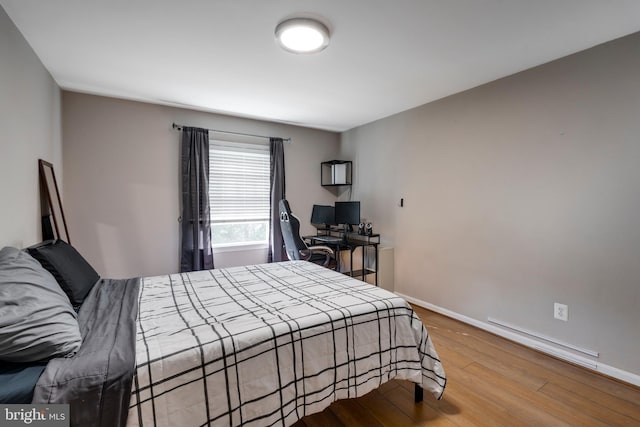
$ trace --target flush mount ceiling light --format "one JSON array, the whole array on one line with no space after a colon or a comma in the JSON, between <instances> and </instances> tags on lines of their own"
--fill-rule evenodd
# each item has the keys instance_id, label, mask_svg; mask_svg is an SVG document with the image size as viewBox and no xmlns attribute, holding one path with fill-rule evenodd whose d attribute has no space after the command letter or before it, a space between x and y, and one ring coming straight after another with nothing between
<instances>
[{"instance_id":1,"label":"flush mount ceiling light","mask_svg":"<svg viewBox=\"0 0 640 427\"><path fill-rule=\"evenodd\" d=\"M313 19L305 18L294 18L283 21L276 27L275 32L276 39L282 48L293 53L315 53L320 51L327 47L329 42L329 31L325 25Z\"/></svg>"}]
</instances>

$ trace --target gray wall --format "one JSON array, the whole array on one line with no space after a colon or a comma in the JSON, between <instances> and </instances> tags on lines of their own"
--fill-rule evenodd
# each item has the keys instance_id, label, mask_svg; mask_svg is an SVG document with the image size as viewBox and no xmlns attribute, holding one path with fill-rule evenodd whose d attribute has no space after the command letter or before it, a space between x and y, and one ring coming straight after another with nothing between
<instances>
[{"instance_id":1,"label":"gray wall","mask_svg":"<svg viewBox=\"0 0 640 427\"><path fill-rule=\"evenodd\" d=\"M569 343L601 352L600 362L639 375L640 369L640 152L640 37L638 33L500 80L343 133L341 157L354 159L356 172L353 199L362 201L363 215L371 219L387 244L395 247L395 289L399 292L486 323L489 316ZM553 320L553 302L569 304L569 322ZM398 207L400 197L405 198L405 208Z\"/></svg>"},{"instance_id":2,"label":"gray wall","mask_svg":"<svg viewBox=\"0 0 640 427\"><path fill-rule=\"evenodd\" d=\"M64 167L65 201L71 239L80 252L87 257L101 275L112 277L146 276L177 272L179 268L179 163L180 133L170 127L173 122L186 125L264 135L291 137L294 143L285 145L287 195L294 211L302 218L309 218L313 203L333 203L335 196L321 187L319 180L320 161L334 159L339 149L339 134L280 124L64 91L63 98ZM215 253L216 267L266 262L266 250ZM311 233L309 222L303 221L303 232Z\"/></svg>"},{"instance_id":3,"label":"gray wall","mask_svg":"<svg viewBox=\"0 0 640 427\"><path fill-rule=\"evenodd\" d=\"M0 247L7 245L22 247L36 243L41 240L39 183L38 176L38 159L42 158L54 164L54 169L59 181L62 176L62 162L60 90L21 34L0 6L0 212Z\"/></svg>"}]
</instances>

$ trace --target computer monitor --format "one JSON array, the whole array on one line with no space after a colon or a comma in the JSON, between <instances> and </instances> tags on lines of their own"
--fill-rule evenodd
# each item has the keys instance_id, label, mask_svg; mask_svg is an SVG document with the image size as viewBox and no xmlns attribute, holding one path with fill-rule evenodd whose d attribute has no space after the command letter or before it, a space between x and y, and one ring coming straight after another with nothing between
<instances>
[{"instance_id":1,"label":"computer monitor","mask_svg":"<svg viewBox=\"0 0 640 427\"><path fill-rule=\"evenodd\" d=\"M311 224L317 228L327 228L331 225L335 225L335 210L333 206L317 205L313 205L311 217Z\"/></svg>"},{"instance_id":2,"label":"computer monitor","mask_svg":"<svg viewBox=\"0 0 640 427\"><path fill-rule=\"evenodd\" d=\"M342 224L346 225L349 230L353 231L352 225L358 225L360 222L360 201L346 201L344 202L335 202L335 224Z\"/></svg>"}]
</instances>

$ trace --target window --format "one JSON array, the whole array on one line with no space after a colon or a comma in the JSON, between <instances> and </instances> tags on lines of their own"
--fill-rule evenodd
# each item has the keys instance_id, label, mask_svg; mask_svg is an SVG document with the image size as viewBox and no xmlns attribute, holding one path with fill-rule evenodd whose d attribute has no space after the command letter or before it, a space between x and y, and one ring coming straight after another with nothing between
<instances>
[{"instance_id":1,"label":"window","mask_svg":"<svg viewBox=\"0 0 640 427\"><path fill-rule=\"evenodd\" d=\"M212 241L214 247L261 243L267 244L270 213L270 155L268 145L232 143L211 140L210 145L210 155L209 188Z\"/></svg>"}]
</instances>

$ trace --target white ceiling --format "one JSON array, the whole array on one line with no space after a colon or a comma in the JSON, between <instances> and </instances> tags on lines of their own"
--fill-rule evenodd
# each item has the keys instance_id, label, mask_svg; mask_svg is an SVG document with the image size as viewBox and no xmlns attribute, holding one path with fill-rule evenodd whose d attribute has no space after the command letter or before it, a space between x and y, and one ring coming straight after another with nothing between
<instances>
[{"instance_id":1,"label":"white ceiling","mask_svg":"<svg viewBox=\"0 0 640 427\"><path fill-rule=\"evenodd\" d=\"M276 121L336 131L346 130L640 30L640 0L235 0L0 0L1 4L59 85L64 89ZM274 29L281 20L296 16L318 17L327 24L333 36L329 47L317 55L294 55L281 50L274 41Z\"/></svg>"}]
</instances>

